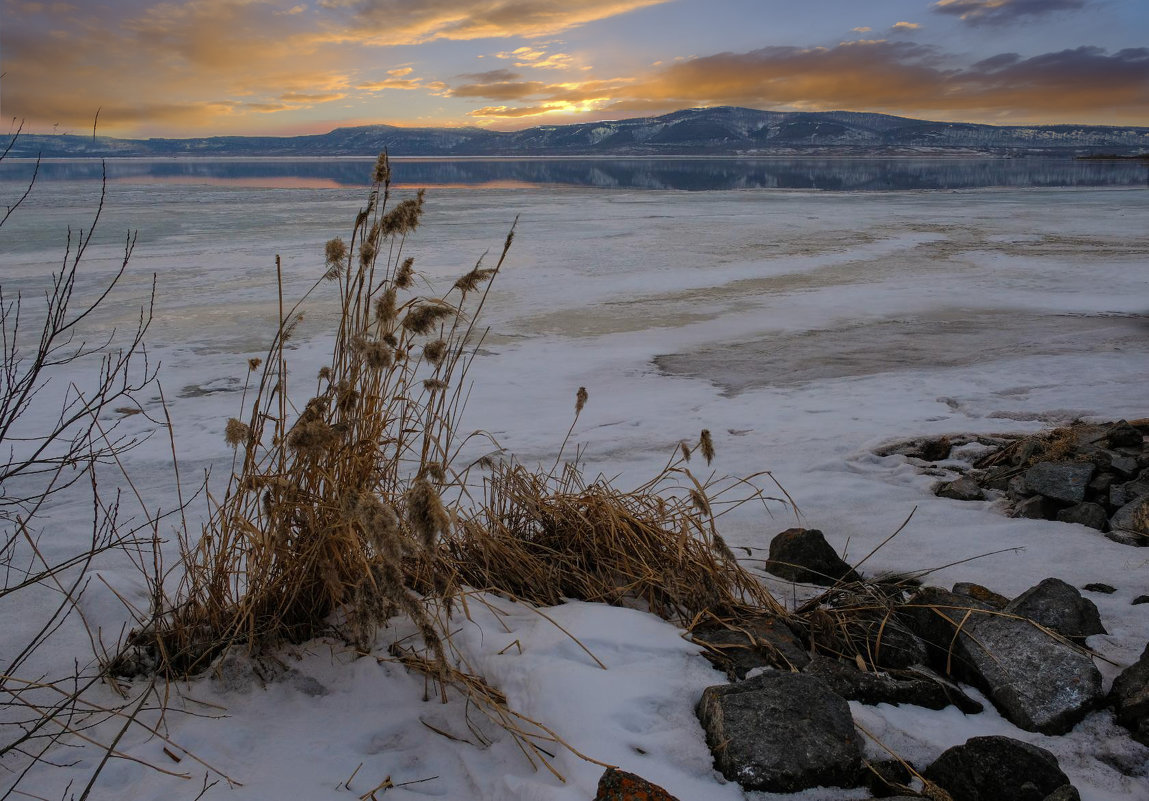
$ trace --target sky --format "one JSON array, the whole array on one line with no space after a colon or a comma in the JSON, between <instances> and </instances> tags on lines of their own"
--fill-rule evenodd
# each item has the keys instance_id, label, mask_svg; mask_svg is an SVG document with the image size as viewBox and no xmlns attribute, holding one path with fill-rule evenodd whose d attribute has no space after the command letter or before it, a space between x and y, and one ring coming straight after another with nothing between
<instances>
[{"instance_id":1,"label":"sky","mask_svg":"<svg viewBox=\"0 0 1149 801\"><path fill-rule=\"evenodd\" d=\"M582 121L652 116L683 108L730 105L777 110L854 110L932 119L1006 124L1063 123L1149 125L1149 0L180 0L0 0L0 115L31 133L91 133L121 136L287 135L317 133L349 125L476 126L502 130Z\"/></svg>"}]
</instances>

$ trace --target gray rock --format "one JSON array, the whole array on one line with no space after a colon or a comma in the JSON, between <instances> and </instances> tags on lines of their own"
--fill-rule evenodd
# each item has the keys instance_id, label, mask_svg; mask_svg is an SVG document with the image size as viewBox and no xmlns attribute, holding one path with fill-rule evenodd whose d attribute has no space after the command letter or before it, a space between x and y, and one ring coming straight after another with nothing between
<instances>
[{"instance_id":1,"label":"gray rock","mask_svg":"<svg viewBox=\"0 0 1149 801\"><path fill-rule=\"evenodd\" d=\"M776 576L793 581L829 586L841 580L855 581L861 578L837 553L826 541L822 532L816 529L791 528L778 534L771 541L768 560L765 564L765 569Z\"/></svg>"},{"instance_id":2,"label":"gray rock","mask_svg":"<svg viewBox=\"0 0 1149 801\"><path fill-rule=\"evenodd\" d=\"M1054 639L1027 621L999 616L978 616L958 638L955 648L961 657L961 664L968 667L970 681L981 686L1005 717L1022 729L1049 734L1060 734L1068 731L1101 701L1103 697L1101 675L1089 657Z\"/></svg>"},{"instance_id":3,"label":"gray rock","mask_svg":"<svg viewBox=\"0 0 1149 801\"><path fill-rule=\"evenodd\" d=\"M705 656L734 680L742 680L751 670L761 667L776 667L784 670L801 669L810 659L801 641L779 617L763 615L740 621L737 630L715 623L703 623L690 630L691 640L706 647Z\"/></svg>"},{"instance_id":4,"label":"gray rock","mask_svg":"<svg viewBox=\"0 0 1149 801\"><path fill-rule=\"evenodd\" d=\"M746 789L774 792L795 792L815 786L850 786L856 779L861 763L861 746L847 702L828 688L825 683L813 676L770 670L744 682L706 688L696 709L718 769L728 780L736 781Z\"/></svg>"},{"instance_id":5,"label":"gray rock","mask_svg":"<svg viewBox=\"0 0 1149 801\"><path fill-rule=\"evenodd\" d=\"M1109 701L1115 709L1117 722L1131 731L1134 738L1145 745L1149 745L1149 645L1147 645L1138 661L1129 666L1114 680L1109 696Z\"/></svg>"},{"instance_id":6,"label":"gray rock","mask_svg":"<svg viewBox=\"0 0 1149 801\"><path fill-rule=\"evenodd\" d=\"M1110 488L1109 497L1110 505L1116 508L1120 508L1137 499L1149 496L1149 479L1140 479L1133 481L1114 485Z\"/></svg>"},{"instance_id":7,"label":"gray rock","mask_svg":"<svg viewBox=\"0 0 1149 801\"><path fill-rule=\"evenodd\" d=\"M1057 512L1056 519L1061 522L1079 524L1098 530L1103 530L1108 521L1108 515L1104 507L1092 502L1084 502L1061 510Z\"/></svg>"},{"instance_id":8,"label":"gray rock","mask_svg":"<svg viewBox=\"0 0 1149 801\"><path fill-rule=\"evenodd\" d=\"M964 476L955 480L940 484L935 490L936 496L962 501L969 501L984 500L985 496L977 482L968 476Z\"/></svg>"},{"instance_id":9,"label":"gray rock","mask_svg":"<svg viewBox=\"0 0 1149 801\"><path fill-rule=\"evenodd\" d=\"M1014 509L1014 517L1030 519L1045 519L1050 516L1050 509L1049 502L1044 496L1038 495L1034 495L1019 502Z\"/></svg>"},{"instance_id":10,"label":"gray rock","mask_svg":"<svg viewBox=\"0 0 1149 801\"><path fill-rule=\"evenodd\" d=\"M1138 536L1143 544L1149 545L1149 496L1144 496L1130 502L1120 508L1109 521L1110 528L1115 531L1119 531Z\"/></svg>"},{"instance_id":11,"label":"gray rock","mask_svg":"<svg viewBox=\"0 0 1149 801\"><path fill-rule=\"evenodd\" d=\"M964 744L948 749L922 773L925 778L947 791L954 801L1044 801L1049 795L1070 783L1054 755L1045 749L1003 736L973 737Z\"/></svg>"},{"instance_id":12,"label":"gray rock","mask_svg":"<svg viewBox=\"0 0 1149 801\"><path fill-rule=\"evenodd\" d=\"M1133 599L1130 605L1140 605L1144 604L1149 603L1149 595L1140 595Z\"/></svg>"},{"instance_id":13,"label":"gray rock","mask_svg":"<svg viewBox=\"0 0 1149 801\"><path fill-rule=\"evenodd\" d=\"M1008 499L1015 502L1023 501L1031 495L1026 485L1024 475L1014 475L1007 483L1005 492Z\"/></svg>"},{"instance_id":14,"label":"gray rock","mask_svg":"<svg viewBox=\"0 0 1149 801\"><path fill-rule=\"evenodd\" d=\"M1104 534L1106 538L1114 542L1124 545L1134 547L1140 547L1145 545L1145 538L1138 534L1132 532L1121 530L1112 530Z\"/></svg>"},{"instance_id":15,"label":"gray rock","mask_svg":"<svg viewBox=\"0 0 1149 801\"><path fill-rule=\"evenodd\" d=\"M1099 473L1091 480L1087 486L1087 497L1105 504L1109 504L1111 489L1115 480L1113 474L1109 473Z\"/></svg>"},{"instance_id":16,"label":"gray rock","mask_svg":"<svg viewBox=\"0 0 1149 801\"><path fill-rule=\"evenodd\" d=\"M1137 459L1114 451L1106 450L1101 450L1092 455L1092 460L1099 470L1109 472L1126 479L1134 477L1137 473L1139 468Z\"/></svg>"},{"instance_id":17,"label":"gray rock","mask_svg":"<svg viewBox=\"0 0 1149 801\"><path fill-rule=\"evenodd\" d=\"M815 656L804 669L804 673L814 675L826 682L832 691L846 699L869 705L884 703L894 705L909 704L937 710L953 705L966 714L977 714L983 711L983 705L971 698L955 685L924 670L878 673L861 671L853 664L822 656Z\"/></svg>"},{"instance_id":18,"label":"gray rock","mask_svg":"<svg viewBox=\"0 0 1149 801\"><path fill-rule=\"evenodd\" d=\"M1046 797L1043 801L1081 801L1080 793L1072 784L1065 784L1055 790Z\"/></svg>"},{"instance_id":19,"label":"gray rock","mask_svg":"<svg viewBox=\"0 0 1149 801\"><path fill-rule=\"evenodd\" d=\"M1064 733L1099 703L1102 697L1100 673L1089 658L1070 646L1055 639L1028 621L1003 615L976 600L933 588L924 588L899 612L911 629L930 644L938 667L982 689L1006 718L1023 729L1050 734Z\"/></svg>"},{"instance_id":20,"label":"gray rock","mask_svg":"<svg viewBox=\"0 0 1149 801\"><path fill-rule=\"evenodd\" d=\"M1110 585L1102 583L1089 583L1091 584L1084 585L1082 589L1103 594L1112 594L1116 592L1116 588Z\"/></svg>"},{"instance_id":21,"label":"gray rock","mask_svg":"<svg viewBox=\"0 0 1149 801\"><path fill-rule=\"evenodd\" d=\"M1107 435L1107 441L1111 447L1129 447L1140 448L1143 443L1143 434L1137 429L1124 420L1120 420L1109 428Z\"/></svg>"},{"instance_id":22,"label":"gray rock","mask_svg":"<svg viewBox=\"0 0 1149 801\"><path fill-rule=\"evenodd\" d=\"M1047 578L1020 595L1005 607L1006 611L1032 620L1080 644L1089 636L1107 633L1101 622L1097 607L1093 602L1082 597L1077 589L1057 578Z\"/></svg>"},{"instance_id":23,"label":"gray rock","mask_svg":"<svg viewBox=\"0 0 1149 801\"><path fill-rule=\"evenodd\" d=\"M1025 474L1026 485L1030 490L1046 497L1070 503L1081 503L1085 498L1086 488L1095 471L1094 465L1087 462L1040 462L1029 468Z\"/></svg>"}]
</instances>

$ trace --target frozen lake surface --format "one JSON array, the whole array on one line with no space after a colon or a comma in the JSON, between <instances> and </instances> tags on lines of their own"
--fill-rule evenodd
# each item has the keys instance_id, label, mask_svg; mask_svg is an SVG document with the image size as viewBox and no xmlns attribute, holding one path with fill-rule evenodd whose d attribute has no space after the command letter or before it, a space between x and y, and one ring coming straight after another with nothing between
<instances>
[{"instance_id":1,"label":"frozen lake surface","mask_svg":"<svg viewBox=\"0 0 1149 801\"><path fill-rule=\"evenodd\" d=\"M445 287L500 243L517 217L516 241L487 308L488 336L476 365L464 429L484 429L526 463L550 463L570 423L575 390L585 385L591 396L574 432L589 474L617 475L622 486L641 483L660 468L678 441L713 431L718 473L742 475L769 469L801 508L743 509L723 519L728 542L758 550L795 521L819 529L847 559L863 557L917 509L907 529L866 563L870 574L953 565L930 577L935 584L974 580L1011 597L1051 575L1077 586L1103 580L1119 591L1094 597L1109 634L1090 638L1107 681L1137 657L1149 636L1145 613L1130 600L1149 591L1149 559L1082 526L1005 518L989 505L933 498L931 481L899 457L876 457L872 451L884 442L932 433L1032 431L1071 419L1144 418L1149 357L1149 191L1125 188L880 192L680 191L529 187L512 189L434 188L409 251L431 284ZM281 255L289 298L303 292L323 271L323 241L346 233L363 199L361 190L124 182L113 182L85 280L90 288L115 269L126 230L140 231L125 291L95 324L130 324L155 272L160 287L148 351L158 361L185 473L229 469L222 425L237 413L247 358L262 355L276 321L274 257ZM351 661L324 645L300 649L293 666L328 689L318 698L283 684L236 695L203 681L190 694L229 707L229 720L172 719L171 736L245 783L209 798L348 797L333 788L363 762L363 790L385 777L434 780L387 792L391 798L585 800L602 770L563 752L556 761L568 783L531 771L508 740L485 749L446 740L418 723L464 733L463 709L421 704L422 682L394 667ZM691 707L703 687L722 679L671 626L633 611L570 604L552 612L612 669L600 678L555 630L526 613L511 613L506 635L493 622L464 636L475 662L522 713L545 722L587 754L646 776L687 799L769 798L717 781ZM896 751L920 764L975 733L1004 733L1050 749L1087 799L1149 799L1146 781L1116 768L1149 756L1118 733L1108 712L1094 713L1064 738L1022 733L989 709L981 715L852 704L856 718ZM98 187L88 180L47 182L4 230L0 266L5 292L38 287L61 258L66 228L87 227ZM102 778L108 796L145 799L199 791L138 764L120 762ZM299 330L293 371L309 379L323 363L335 292L321 291ZM143 491L160 497L170 485L163 442L130 454ZM42 794L52 797L99 754L79 754L80 768L42 771ZM96 587L88 603L107 631L118 631L116 604ZM128 572L109 567L105 578L129 597L138 590ZM122 747L142 758L159 754L159 744L140 738ZM60 651L84 661L86 640L77 633ZM850 791L808 792L799 798L856 798ZM796 589L771 578L777 597L789 600ZM963 561L1005 547L1009 553ZM523 652L500 653L515 639ZM142 415L127 424L147 430Z\"/></svg>"}]
</instances>

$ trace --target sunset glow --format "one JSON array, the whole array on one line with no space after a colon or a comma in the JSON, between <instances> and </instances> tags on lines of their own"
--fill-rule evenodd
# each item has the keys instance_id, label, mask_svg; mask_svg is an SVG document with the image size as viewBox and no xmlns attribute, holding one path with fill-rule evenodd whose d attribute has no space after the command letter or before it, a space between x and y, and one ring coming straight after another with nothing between
<instances>
[{"instance_id":1,"label":"sunset glow","mask_svg":"<svg viewBox=\"0 0 1149 801\"><path fill-rule=\"evenodd\" d=\"M533 125L653 115L687 107L734 105L780 110L857 110L936 119L1000 123L1081 123L1149 125L1149 4L1141 0L831 0L800 5L769 0L110 0L2 0L2 114L40 133L90 131L97 119L100 134L126 136L311 133L348 125L471 126L512 129Z\"/></svg>"}]
</instances>

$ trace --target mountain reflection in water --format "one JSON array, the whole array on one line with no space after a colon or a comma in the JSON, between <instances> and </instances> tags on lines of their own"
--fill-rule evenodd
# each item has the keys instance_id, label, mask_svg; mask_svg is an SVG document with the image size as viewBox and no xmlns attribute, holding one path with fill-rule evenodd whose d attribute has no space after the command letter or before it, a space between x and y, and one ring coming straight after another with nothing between
<instances>
[{"instance_id":1,"label":"mountain reflection in water","mask_svg":"<svg viewBox=\"0 0 1149 801\"><path fill-rule=\"evenodd\" d=\"M677 159L395 159L396 186L484 188L542 188L559 186L692 191L747 189L785 189L859 191L966 189L996 187L1120 187L1149 186L1149 166L1135 162L1078 161L1063 159L769 159L694 158ZM279 188L336 188L365 186L373 159L259 160L172 159L168 160L124 159L106 161L108 181L132 183L165 183ZM97 160L62 160L41 163L37 181L76 181L101 180L104 169ZM29 180L34 168L32 162L0 162L0 181Z\"/></svg>"}]
</instances>

